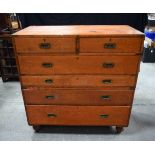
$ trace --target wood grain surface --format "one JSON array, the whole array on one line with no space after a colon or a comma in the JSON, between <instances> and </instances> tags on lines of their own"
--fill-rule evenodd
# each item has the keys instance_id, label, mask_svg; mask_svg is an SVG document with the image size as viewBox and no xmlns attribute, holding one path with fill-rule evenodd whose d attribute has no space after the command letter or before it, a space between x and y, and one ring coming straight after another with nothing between
<instances>
[{"instance_id":1,"label":"wood grain surface","mask_svg":"<svg viewBox=\"0 0 155 155\"><path fill-rule=\"evenodd\" d=\"M122 126L128 126L130 114L131 107L127 106L112 106L114 107L106 106L60 106L52 105L54 106L42 105L38 106L32 105L27 105L26 108L28 119L29 124L34 125L92 125L97 126L108 125L115 126L113 125Z\"/></svg>"},{"instance_id":2,"label":"wood grain surface","mask_svg":"<svg viewBox=\"0 0 155 155\"><path fill-rule=\"evenodd\" d=\"M141 53L141 45L142 39L137 37L129 38L130 37L122 38L118 37L116 38L109 37L105 38L80 38L80 52L89 53L101 53L105 52L112 53ZM106 44L110 44L115 45L114 47L110 48L105 47Z\"/></svg>"},{"instance_id":3,"label":"wood grain surface","mask_svg":"<svg viewBox=\"0 0 155 155\"><path fill-rule=\"evenodd\" d=\"M80 90L74 89L35 89L28 88L30 89L23 89L23 93L25 100L27 104L49 104L68 105L100 105L98 106L105 105L110 105L108 106L115 105L131 105L133 98L134 90L107 90L99 89L95 90L91 89L87 90L79 89Z\"/></svg>"},{"instance_id":4,"label":"wood grain surface","mask_svg":"<svg viewBox=\"0 0 155 155\"><path fill-rule=\"evenodd\" d=\"M137 69L140 58L140 56L89 56L89 59L88 56L18 56L19 63L20 67L20 70L21 74L38 75L37 74L41 75L60 74L110 74L135 74L137 73ZM51 64L51 65L52 66L47 68L43 66L44 63ZM112 67L104 67L104 64L111 64L114 66Z\"/></svg>"},{"instance_id":5,"label":"wood grain surface","mask_svg":"<svg viewBox=\"0 0 155 155\"><path fill-rule=\"evenodd\" d=\"M27 87L46 87L53 88L57 87L61 88L74 87L78 87L82 88L89 87L103 87L101 88L110 87L117 87L122 86L122 87L126 86L133 87L135 86L136 78L136 76L132 75L64 75L66 76L60 75L50 75L46 76L46 75L41 76L37 75L31 76L32 75L27 75L25 76L21 76L21 80L22 86Z\"/></svg>"},{"instance_id":6,"label":"wood grain surface","mask_svg":"<svg viewBox=\"0 0 155 155\"><path fill-rule=\"evenodd\" d=\"M29 35L36 36L61 36L59 37L66 36L76 36L74 35L83 36L104 36L102 35L107 36L107 35L114 36L141 36L145 35L141 32L127 25L86 25L88 26L80 25L76 25L72 26L30 26L24 29L13 34L15 36L31 36Z\"/></svg>"},{"instance_id":7,"label":"wood grain surface","mask_svg":"<svg viewBox=\"0 0 155 155\"><path fill-rule=\"evenodd\" d=\"M19 37L15 38L15 41L17 53L42 53L46 54L51 53L51 54L56 53L73 53L74 55L76 48L76 42L75 37L69 38L51 38L45 38L41 37L35 38L31 37L27 38L17 38ZM41 49L40 44L45 44L43 43L50 45L50 47L48 48L42 48Z\"/></svg>"}]
</instances>

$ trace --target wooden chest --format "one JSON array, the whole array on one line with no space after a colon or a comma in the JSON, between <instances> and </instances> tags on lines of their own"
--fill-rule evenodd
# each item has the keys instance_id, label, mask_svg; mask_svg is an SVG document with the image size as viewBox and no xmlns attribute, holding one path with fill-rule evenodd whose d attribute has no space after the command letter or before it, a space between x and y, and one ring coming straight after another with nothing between
<instances>
[{"instance_id":1,"label":"wooden chest","mask_svg":"<svg viewBox=\"0 0 155 155\"><path fill-rule=\"evenodd\" d=\"M143 45L143 41L144 37L142 33L129 26L124 25L114 26L95 26L92 25L88 26L31 26L18 32L13 35L14 41L14 45L16 49L16 56L20 77L21 85L28 123L33 126L36 131L40 125L73 125L102 126L116 126L116 131L120 132L123 128L128 126L137 79Z\"/></svg>"}]
</instances>

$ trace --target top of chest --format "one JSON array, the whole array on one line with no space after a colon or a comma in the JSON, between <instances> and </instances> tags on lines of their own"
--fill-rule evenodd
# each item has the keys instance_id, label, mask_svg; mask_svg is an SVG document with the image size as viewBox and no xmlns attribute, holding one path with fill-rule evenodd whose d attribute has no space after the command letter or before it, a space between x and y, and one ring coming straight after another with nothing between
<instances>
[{"instance_id":1,"label":"top of chest","mask_svg":"<svg viewBox=\"0 0 155 155\"><path fill-rule=\"evenodd\" d=\"M13 36L59 36L79 36L84 37L89 36L102 36L100 37L109 36L143 36L143 33L127 25L90 25L86 26L82 25L83 26L78 26L74 25L76 26L30 26L24 29L13 34Z\"/></svg>"}]
</instances>

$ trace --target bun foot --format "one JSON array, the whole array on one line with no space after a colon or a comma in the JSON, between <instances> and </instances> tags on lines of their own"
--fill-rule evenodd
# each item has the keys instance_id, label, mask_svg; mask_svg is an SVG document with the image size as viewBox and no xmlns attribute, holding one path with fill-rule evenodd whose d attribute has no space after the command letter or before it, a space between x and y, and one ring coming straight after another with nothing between
<instances>
[{"instance_id":1,"label":"bun foot","mask_svg":"<svg viewBox=\"0 0 155 155\"><path fill-rule=\"evenodd\" d=\"M39 132L41 126L37 125L34 125L33 128L35 131L35 132Z\"/></svg>"},{"instance_id":2,"label":"bun foot","mask_svg":"<svg viewBox=\"0 0 155 155\"><path fill-rule=\"evenodd\" d=\"M123 127L120 127L116 126L116 133L118 134L122 132L123 131Z\"/></svg>"}]
</instances>

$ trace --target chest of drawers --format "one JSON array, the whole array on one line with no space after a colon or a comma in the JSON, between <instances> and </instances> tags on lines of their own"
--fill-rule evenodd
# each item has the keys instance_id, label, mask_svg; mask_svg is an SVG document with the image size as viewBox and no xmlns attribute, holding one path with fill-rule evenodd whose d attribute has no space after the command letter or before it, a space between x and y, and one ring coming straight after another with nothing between
<instances>
[{"instance_id":1,"label":"chest of drawers","mask_svg":"<svg viewBox=\"0 0 155 155\"><path fill-rule=\"evenodd\" d=\"M116 126L116 131L121 132L123 128L128 126L137 79L138 75L144 36L142 33L128 26L95 26L92 25L88 26L31 26L18 32L13 35L16 52L16 58L20 75L21 86L28 123L37 131L41 125L72 125L79 126L83 125L92 126Z\"/></svg>"}]
</instances>

